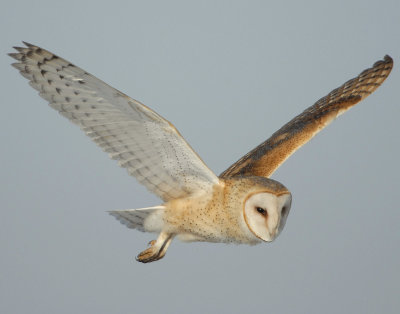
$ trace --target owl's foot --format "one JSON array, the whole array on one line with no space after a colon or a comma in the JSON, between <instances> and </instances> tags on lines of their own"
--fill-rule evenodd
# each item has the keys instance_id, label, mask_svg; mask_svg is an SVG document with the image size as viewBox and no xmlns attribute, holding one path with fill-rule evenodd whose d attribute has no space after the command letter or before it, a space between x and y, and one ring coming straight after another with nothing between
<instances>
[{"instance_id":1,"label":"owl's foot","mask_svg":"<svg viewBox=\"0 0 400 314\"><path fill-rule=\"evenodd\" d=\"M162 258L165 254L161 254L162 252L160 250L153 246L152 246L147 249L141 252L136 258L136 260L143 263L147 263L151 262L156 261Z\"/></svg>"},{"instance_id":2,"label":"owl's foot","mask_svg":"<svg viewBox=\"0 0 400 314\"><path fill-rule=\"evenodd\" d=\"M136 260L143 263L147 263L151 262L156 261L164 257L169 246L173 238L173 236L172 235L161 232L157 240L153 240L149 242L150 247L140 253L136 258Z\"/></svg>"}]
</instances>

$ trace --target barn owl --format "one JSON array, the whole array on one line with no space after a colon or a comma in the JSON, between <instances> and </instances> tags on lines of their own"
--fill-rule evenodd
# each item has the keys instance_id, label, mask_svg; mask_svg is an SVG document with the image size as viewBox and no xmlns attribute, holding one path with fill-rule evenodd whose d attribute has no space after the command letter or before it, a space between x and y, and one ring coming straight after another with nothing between
<instances>
[{"instance_id":1,"label":"barn owl","mask_svg":"<svg viewBox=\"0 0 400 314\"><path fill-rule=\"evenodd\" d=\"M286 124L269 138L244 156L218 176L210 170L172 124L148 107L120 92L82 69L46 50L25 42L26 47L14 47L18 52L8 54L19 62L12 64L54 109L77 125L97 144L142 184L162 199L162 204L148 208L110 211L112 215L129 228L158 234L157 239L150 242L148 247L136 257L138 261L145 263L162 259L174 237L187 242L198 241L247 244L273 241L283 229L291 207L291 194L285 186L269 177L288 157L336 118L377 89L388 76L393 66L393 60L388 56L334 90Z\"/></svg>"}]
</instances>

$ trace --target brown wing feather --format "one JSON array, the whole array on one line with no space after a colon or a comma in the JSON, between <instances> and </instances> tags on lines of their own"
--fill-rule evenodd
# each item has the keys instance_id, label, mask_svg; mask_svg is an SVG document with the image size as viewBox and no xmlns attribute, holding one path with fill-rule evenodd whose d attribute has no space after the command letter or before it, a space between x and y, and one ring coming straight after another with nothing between
<instances>
[{"instance_id":1,"label":"brown wing feather","mask_svg":"<svg viewBox=\"0 0 400 314\"><path fill-rule=\"evenodd\" d=\"M365 70L358 76L348 81L319 100L312 106L308 108L289 122L276 132L267 140L248 153L222 173L219 177L230 177L240 175L251 175L268 177L292 154L331 122L338 116L365 98L378 88L391 72L393 65L393 61L391 57L385 55L384 59L376 62L373 67Z\"/></svg>"}]
</instances>

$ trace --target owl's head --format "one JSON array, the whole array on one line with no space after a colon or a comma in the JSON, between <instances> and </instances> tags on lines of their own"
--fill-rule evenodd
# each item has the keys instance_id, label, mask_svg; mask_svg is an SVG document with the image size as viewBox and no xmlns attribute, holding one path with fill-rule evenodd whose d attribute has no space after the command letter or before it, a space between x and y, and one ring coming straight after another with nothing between
<instances>
[{"instance_id":1,"label":"owl's head","mask_svg":"<svg viewBox=\"0 0 400 314\"><path fill-rule=\"evenodd\" d=\"M274 240L284 228L291 206L292 197L288 189L280 183L269 178L261 177L236 177L229 180L231 188L230 194L237 196L232 199L241 199L241 212L247 227L255 237L261 240L269 242Z\"/></svg>"},{"instance_id":2,"label":"owl's head","mask_svg":"<svg viewBox=\"0 0 400 314\"><path fill-rule=\"evenodd\" d=\"M273 241L283 229L285 225L291 206L292 199L291 194L287 188L279 182L269 178L256 176L236 176L228 178L224 178L225 193L224 198L229 207L231 208L235 216L240 215L241 226L246 235L248 243L256 243L260 240L268 242Z\"/></svg>"},{"instance_id":3,"label":"owl's head","mask_svg":"<svg viewBox=\"0 0 400 314\"><path fill-rule=\"evenodd\" d=\"M269 242L274 240L282 230L286 222L291 206L291 195L288 191L281 194L268 191L262 191L249 194L244 203L243 210L244 218L247 225L251 232L259 239Z\"/></svg>"}]
</instances>

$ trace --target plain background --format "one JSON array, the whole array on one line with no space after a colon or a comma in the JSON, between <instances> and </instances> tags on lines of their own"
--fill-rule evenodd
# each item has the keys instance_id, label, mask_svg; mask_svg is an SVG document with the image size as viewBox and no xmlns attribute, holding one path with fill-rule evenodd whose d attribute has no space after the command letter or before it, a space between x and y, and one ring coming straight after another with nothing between
<instances>
[{"instance_id":1,"label":"plain background","mask_svg":"<svg viewBox=\"0 0 400 314\"><path fill-rule=\"evenodd\" d=\"M400 1L132 1L3 1L0 6L1 154L0 199L0 313L399 313L400 276L399 143L398 124L400 109L397 93L400 85ZM217 175L304 109L387 54L395 59L395 67L389 79L370 97L341 117L290 158L273 176L293 192L293 205L285 230L275 242L254 247L203 243L186 244L174 241L163 261L144 265L133 260L154 236L125 228L105 212L114 209L137 208L159 204L159 200L115 164L77 128L52 110L10 65L14 61L6 55L14 45L21 45L21 39L41 46L65 58L154 109L173 123Z\"/></svg>"}]
</instances>

